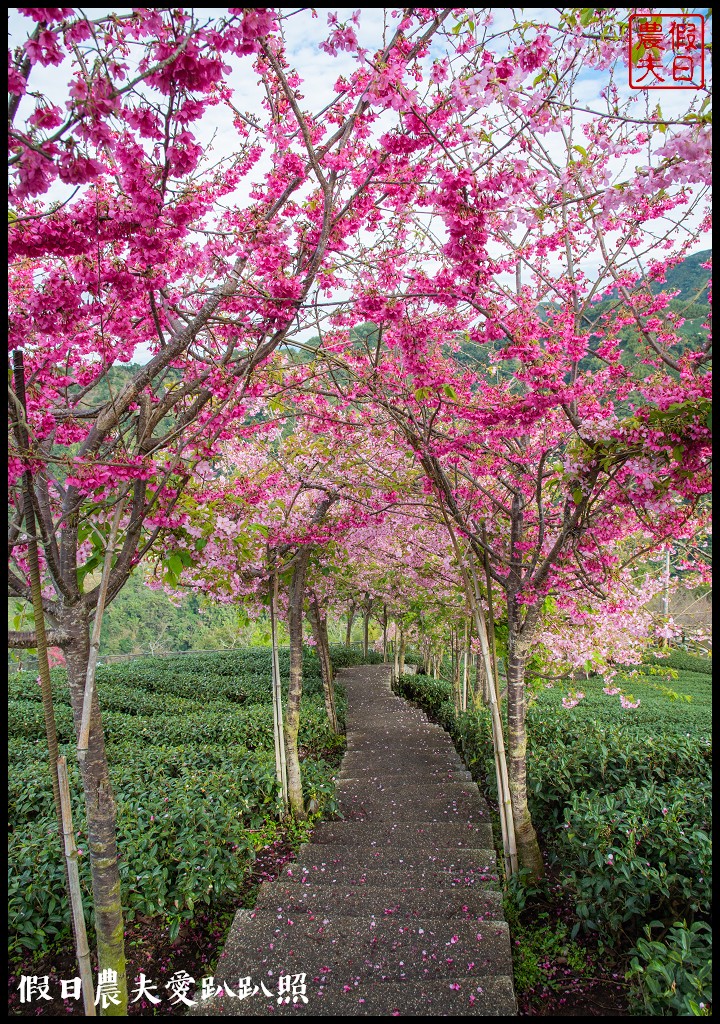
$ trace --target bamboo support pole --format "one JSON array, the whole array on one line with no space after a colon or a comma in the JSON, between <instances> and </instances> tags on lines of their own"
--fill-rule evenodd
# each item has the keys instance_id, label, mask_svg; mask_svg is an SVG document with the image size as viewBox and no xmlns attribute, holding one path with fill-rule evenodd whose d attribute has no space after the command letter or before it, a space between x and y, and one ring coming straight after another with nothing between
<instances>
[{"instance_id":1,"label":"bamboo support pole","mask_svg":"<svg viewBox=\"0 0 720 1024\"><path fill-rule=\"evenodd\" d=\"M81 931L78 926L73 901L73 883L70 863L67 857L67 833L60 762L65 766L65 758L60 758L53 702L44 615L37 537L38 524L36 520L31 469L25 468L23 481L25 525L28 537L28 561L36 640L36 646L53 794L60 840L66 855L65 865L67 886L73 913L73 927L86 1005L86 1015L96 1015L93 999L92 978L88 972L89 984L83 974L83 962L80 954L89 955L83 914L80 908ZM30 450L26 418L24 364L22 350L16 350L13 355L15 387L19 404L16 431L20 452L25 454ZM69 789L66 776L67 804L69 809ZM87 992L90 992L90 1009L87 1005ZM74 867L77 876L77 862L75 858Z\"/></svg>"},{"instance_id":2,"label":"bamboo support pole","mask_svg":"<svg viewBox=\"0 0 720 1024\"><path fill-rule=\"evenodd\" d=\"M273 727L276 774L280 789L284 812L287 814L289 807L289 799L282 705L282 698L278 651L276 623L276 607L278 582L277 573L273 573L270 590L271 652L271 660L273 719Z\"/></svg>"},{"instance_id":3,"label":"bamboo support pole","mask_svg":"<svg viewBox=\"0 0 720 1024\"><path fill-rule=\"evenodd\" d=\"M99 653L101 631L113 555L125 502L124 496L116 506L105 554L94 619L87 670L82 713L77 745L77 754L80 761L84 761L88 749L91 711L95 686L96 671Z\"/></svg>"},{"instance_id":4,"label":"bamboo support pole","mask_svg":"<svg viewBox=\"0 0 720 1024\"><path fill-rule=\"evenodd\" d=\"M517 850L507 763L499 701L497 697L499 686L497 679L493 677L493 666L484 617L481 612L480 595L477 578L471 558L469 560L470 574L474 590L472 603L486 671L490 684L488 689L495 742L496 769L502 785L499 789L500 802L504 805L504 814L501 814L501 821L505 823L506 872L511 876L518 872Z\"/></svg>"},{"instance_id":5,"label":"bamboo support pole","mask_svg":"<svg viewBox=\"0 0 720 1024\"><path fill-rule=\"evenodd\" d=\"M77 958L79 967L85 1012L85 1016L96 1016L91 962L86 930L80 886L76 844L72 818L70 794L66 758L63 756L58 758L57 763L65 855Z\"/></svg>"},{"instance_id":6,"label":"bamboo support pole","mask_svg":"<svg viewBox=\"0 0 720 1024\"><path fill-rule=\"evenodd\" d=\"M468 704L468 671L469 633L468 622L466 618L465 623L463 678L462 685L462 710L467 712Z\"/></svg>"},{"instance_id":7,"label":"bamboo support pole","mask_svg":"<svg viewBox=\"0 0 720 1024\"><path fill-rule=\"evenodd\" d=\"M502 722L496 695L496 682L493 686L493 669L490 649L484 616L481 609L481 600L477 577L470 557L467 567L450 521L442 505L440 506L455 552L469 605L472 611L480 644L485 670L491 683L489 690L494 752L506 875L510 877L518 872L517 849Z\"/></svg>"},{"instance_id":8,"label":"bamboo support pole","mask_svg":"<svg viewBox=\"0 0 720 1024\"><path fill-rule=\"evenodd\" d=\"M383 663L386 664L388 659L387 658L387 604L383 604Z\"/></svg>"},{"instance_id":9,"label":"bamboo support pole","mask_svg":"<svg viewBox=\"0 0 720 1024\"><path fill-rule=\"evenodd\" d=\"M44 616L37 535L38 524L35 519L32 476L28 463L23 474L23 511L28 544L28 562L38 665L52 785L59 831L62 835L61 805L57 770L58 746L56 723L54 712ZM16 349L13 354L13 362L15 389L19 405L17 409L18 418L15 429L19 449L24 459L29 453L29 441L26 417L25 382L23 352Z\"/></svg>"}]
</instances>

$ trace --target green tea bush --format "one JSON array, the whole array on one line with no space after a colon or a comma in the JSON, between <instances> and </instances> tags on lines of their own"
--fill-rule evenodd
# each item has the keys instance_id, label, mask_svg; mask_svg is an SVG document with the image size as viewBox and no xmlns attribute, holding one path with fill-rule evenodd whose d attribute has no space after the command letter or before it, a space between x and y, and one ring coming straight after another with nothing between
<instances>
[{"instance_id":1,"label":"green tea bush","mask_svg":"<svg viewBox=\"0 0 720 1024\"><path fill-rule=\"evenodd\" d=\"M560 864L564 887L574 894L578 919L575 929L592 929L611 941L623 934L634 939L642 923L656 918L671 924L680 912L688 916L707 916L711 902L712 870L710 836L710 811L705 788L676 781L663 785L630 783L613 793L582 791L571 795L565 809L562 842L554 847L555 858Z\"/></svg>"},{"instance_id":2,"label":"green tea bush","mask_svg":"<svg viewBox=\"0 0 720 1024\"><path fill-rule=\"evenodd\" d=\"M710 1015L712 1000L712 936L710 927L703 922L695 922L689 926L684 922L675 924L661 940L652 940L650 926L645 928L645 938L639 939L634 950L630 970L626 976L633 986L638 1002L642 1004L641 1014L649 1016L672 1015L691 1016Z\"/></svg>"},{"instance_id":3,"label":"green tea bush","mask_svg":"<svg viewBox=\"0 0 720 1024\"><path fill-rule=\"evenodd\" d=\"M648 659L648 663L652 665L663 666L677 670L695 672L708 675L712 675L712 658L695 655L679 650L674 650L667 658L661 658L652 656Z\"/></svg>"},{"instance_id":4,"label":"green tea bush","mask_svg":"<svg viewBox=\"0 0 720 1024\"><path fill-rule=\"evenodd\" d=\"M118 804L117 822L123 902L130 919L137 913L164 918L173 935L204 906L209 908L239 891L257 848L283 815L274 766L269 650L262 650L169 658L147 658L99 667L97 682L105 730L111 779ZM18 673L10 679L9 804L10 837L9 910L11 952L42 949L69 935L70 921L64 894L64 872L54 815L40 690L33 673ZM299 737L304 795L319 812L336 810L332 762L345 740L330 733L324 706L322 680L316 653L304 652L304 686ZM52 682L59 741L68 761L73 808L80 850L87 851L80 781L75 755L73 718L64 670L52 670ZM91 906L88 859L82 854L79 861L86 908ZM337 714L343 720L346 706L342 685L336 687ZM279 658L285 692L289 667L287 650Z\"/></svg>"},{"instance_id":5,"label":"green tea bush","mask_svg":"<svg viewBox=\"0 0 720 1024\"><path fill-rule=\"evenodd\" d=\"M662 784L670 780L685 780L690 784L701 783L709 787L712 755L709 743L678 733L662 734L656 737L629 723L599 722L561 728L562 723L530 722L531 736L528 770L528 785L533 813L548 831L562 820L564 808L579 791L613 793L630 784L645 785Z\"/></svg>"},{"instance_id":6,"label":"green tea bush","mask_svg":"<svg viewBox=\"0 0 720 1024\"><path fill-rule=\"evenodd\" d=\"M363 655L362 650L352 647L345 647L336 645L332 645L330 649L331 660L335 671L342 668L351 667L363 664L382 664L383 660L382 655L369 649L367 657Z\"/></svg>"},{"instance_id":7,"label":"green tea bush","mask_svg":"<svg viewBox=\"0 0 720 1024\"><path fill-rule=\"evenodd\" d=\"M581 686L587 697L570 711L561 707L562 688L542 688L528 703L528 796L533 820L575 900L578 914L574 932L593 929L606 941L623 943L634 938L649 920L660 918L666 922L709 918L711 897L710 785L711 781L711 681L705 672L698 672L695 658L692 671L679 667L671 680L642 669L619 684L641 701L640 707L624 711L617 699L602 693L603 681L591 678ZM399 681L400 690L450 732L467 765L497 799L490 713L484 707L458 715L454 709L451 683L413 675Z\"/></svg>"}]
</instances>

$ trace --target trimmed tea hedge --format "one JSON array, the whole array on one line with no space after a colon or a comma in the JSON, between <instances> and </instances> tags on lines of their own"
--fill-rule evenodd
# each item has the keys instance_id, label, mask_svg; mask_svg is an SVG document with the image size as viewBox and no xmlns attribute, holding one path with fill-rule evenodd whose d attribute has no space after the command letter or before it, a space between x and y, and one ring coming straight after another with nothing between
<instances>
[{"instance_id":1,"label":"trimmed tea hedge","mask_svg":"<svg viewBox=\"0 0 720 1024\"><path fill-rule=\"evenodd\" d=\"M282 813L274 767L269 650L253 650L164 658L145 658L98 668L97 681L112 781L118 804L118 841L124 906L131 920L136 913L163 918L174 934L202 908L228 900L240 888L258 848L273 837ZM55 821L39 684L31 673L17 673L9 683L10 761L9 784L9 911L11 952L44 949L71 933L64 892L65 881ZM319 663L314 651L304 652L304 687L299 738L304 792L323 810L334 809L333 769L327 758L343 747L344 739L333 735L327 725ZM57 669L51 672L59 740L68 761L79 849L85 851L84 820L79 774L75 759L73 722L65 673ZM91 907L88 861L83 851L79 860L86 908ZM285 650L279 658L286 692L289 655ZM346 707L341 686L337 691L337 710L342 722Z\"/></svg>"},{"instance_id":2,"label":"trimmed tea hedge","mask_svg":"<svg viewBox=\"0 0 720 1024\"><path fill-rule=\"evenodd\" d=\"M560 872L566 890L574 895L577 918L573 936L580 930L593 931L617 948L632 949L632 976L646 1013L692 1015L691 1003L710 1002L709 971L695 972L688 967L709 951L708 927L711 904L711 683L708 660L677 652L669 659L658 659L625 675L620 684L641 702L639 708L623 710L617 698L603 694L603 680L592 678L580 686L586 698L569 711L560 705L564 690L557 686L543 687L528 702L528 794L533 820ZM400 680L401 693L421 706L451 733L467 764L496 797L490 717L485 708L457 715L453 706L451 683L412 675ZM651 939L651 929L667 931L667 939Z\"/></svg>"}]
</instances>

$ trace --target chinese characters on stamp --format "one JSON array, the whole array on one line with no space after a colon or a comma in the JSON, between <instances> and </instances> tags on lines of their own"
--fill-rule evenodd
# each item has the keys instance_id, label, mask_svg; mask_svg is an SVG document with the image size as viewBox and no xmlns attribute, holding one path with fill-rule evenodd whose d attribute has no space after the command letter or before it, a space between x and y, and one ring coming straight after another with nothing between
<instances>
[{"instance_id":1,"label":"chinese characters on stamp","mask_svg":"<svg viewBox=\"0 0 720 1024\"><path fill-rule=\"evenodd\" d=\"M699 89L704 87L705 23L703 15L678 13L630 15L628 27L628 42L630 54L629 69L629 86L634 89Z\"/></svg>"}]
</instances>

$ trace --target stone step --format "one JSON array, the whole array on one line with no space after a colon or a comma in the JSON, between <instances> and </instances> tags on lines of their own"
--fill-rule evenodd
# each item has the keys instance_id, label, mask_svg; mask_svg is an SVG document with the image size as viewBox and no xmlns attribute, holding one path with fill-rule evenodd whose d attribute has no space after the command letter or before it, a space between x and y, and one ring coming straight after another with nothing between
<instances>
[{"instance_id":1,"label":"stone step","mask_svg":"<svg viewBox=\"0 0 720 1024\"><path fill-rule=\"evenodd\" d=\"M283 883L294 882L299 885L350 885L364 883L388 887L399 893L418 890L433 886L439 888L498 887L498 876L494 863L486 868L465 867L461 870L449 871L416 868L408 871L387 870L383 868L342 866L331 867L314 865L286 867L279 877Z\"/></svg>"},{"instance_id":2,"label":"stone step","mask_svg":"<svg viewBox=\"0 0 720 1024\"><path fill-rule=\"evenodd\" d=\"M368 744L364 746L354 745L353 750L345 755L348 760L361 760L365 761L370 757L394 763L396 757L406 761L411 759L418 762L459 761L460 759L456 752L435 741L430 742L406 742L400 739L397 744Z\"/></svg>"},{"instance_id":3,"label":"stone step","mask_svg":"<svg viewBox=\"0 0 720 1024\"><path fill-rule=\"evenodd\" d=\"M350 786L344 783L336 785L336 795L353 803L364 802L380 806L384 805L388 806L406 804L416 806L424 799L429 803L436 803L444 801L450 805L456 802L486 806L486 802L477 789L472 793L467 786L457 785L453 783L447 783L440 789L432 790L428 787L422 786L413 788L405 787L389 787L383 790L357 785Z\"/></svg>"},{"instance_id":4,"label":"stone step","mask_svg":"<svg viewBox=\"0 0 720 1024\"><path fill-rule=\"evenodd\" d=\"M305 979L306 1004L299 995L295 1004L278 1003L275 993L278 985L265 987L274 995L268 998L261 993L241 1002L236 999L208 1000L189 1011L190 1015L309 1016L406 1016L410 1015L431 1017L446 1016L515 1016L517 1011L511 976L477 979L460 978L440 981L380 982L362 980L346 986L322 985Z\"/></svg>"},{"instance_id":5,"label":"stone step","mask_svg":"<svg viewBox=\"0 0 720 1024\"><path fill-rule=\"evenodd\" d=\"M449 735L443 730L431 727L422 723L411 723L405 724L400 722L389 728L378 727L374 730L358 730L348 725L347 734L359 748L369 745L388 745L395 742L405 741L419 745L424 742L441 745L447 747L452 745Z\"/></svg>"},{"instance_id":6,"label":"stone step","mask_svg":"<svg viewBox=\"0 0 720 1024\"><path fill-rule=\"evenodd\" d=\"M368 740L373 741L382 740L386 737L406 732L410 735L424 735L445 741L449 740L449 735L441 726L428 721L426 717L422 716L412 719L407 718L399 707L391 720L382 722L377 720L382 716L372 715L373 719L376 723L376 728L368 728L367 717L360 719L356 716L350 715L348 726L348 735L361 742Z\"/></svg>"},{"instance_id":7,"label":"stone step","mask_svg":"<svg viewBox=\"0 0 720 1024\"><path fill-rule=\"evenodd\" d=\"M380 805L346 804L340 800L339 805L339 814L343 822L380 822L384 823L403 822L407 823L419 818L435 824L449 824L453 825L471 823L479 824L489 820L489 813L483 807L448 807L446 803L441 803L436 806L427 801L417 805L407 804L397 807Z\"/></svg>"},{"instance_id":8,"label":"stone step","mask_svg":"<svg viewBox=\"0 0 720 1024\"><path fill-rule=\"evenodd\" d=\"M377 766L379 770L395 770L402 771L406 765L412 765L415 769L427 767L432 768L441 768L445 766L455 767L461 760L455 751L443 751L436 753L431 750L420 751L412 749L385 750L375 749L364 751L350 751L343 757L343 766L359 763L366 767Z\"/></svg>"},{"instance_id":9,"label":"stone step","mask_svg":"<svg viewBox=\"0 0 720 1024\"><path fill-rule=\"evenodd\" d=\"M467 823L463 825L428 822L344 822L328 823L318 825L311 836L313 845L343 845L370 848L397 847L401 846L444 849L492 845L492 832L490 824Z\"/></svg>"},{"instance_id":10,"label":"stone step","mask_svg":"<svg viewBox=\"0 0 720 1024\"><path fill-rule=\"evenodd\" d=\"M475 783L465 778L453 780L441 780L437 782L397 781L393 782L383 778L358 781L344 779L336 781L336 792L340 795L361 798L365 797L376 798L381 796L387 799L397 799L410 798L427 793L428 799L436 799L445 794L451 799L468 796L481 796Z\"/></svg>"},{"instance_id":11,"label":"stone step","mask_svg":"<svg viewBox=\"0 0 720 1024\"><path fill-rule=\"evenodd\" d=\"M290 915L281 912L273 917L263 910L258 910L255 917L243 910L237 915L216 969L216 979L229 979L233 977L276 978L281 974L302 973L330 981L367 978L382 980L394 979L498 976L512 973L512 958L506 922L487 918L449 921L426 918L408 920L389 916L373 920L350 916L319 916L300 911Z\"/></svg>"},{"instance_id":12,"label":"stone step","mask_svg":"<svg viewBox=\"0 0 720 1024\"><path fill-rule=\"evenodd\" d=\"M383 783L386 788L396 788L406 785L417 786L418 773L413 773L406 768L401 772L387 772L380 775L372 765L366 768L356 765L351 768L346 768L343 764L336 779L337 783L356 782L365 785ZM423 773L423 785L443 784L456 782L465 783L472 782L472 776L469 771L458 768L454 770L445 769Z\"/></svg>"},{"instance_id":13,"label":"stone step","mask_svg":"<svg viewBox=\"0 0 720 1024\"><path fill-rule=\"evenodd\" d=\"M474 917L502 917L502 896L499 890L473 886L462 890L456 887L418 886L402 892L385 885L376 885L371 882L351 884L340 881L331 887L310 882L303 884L274 881L261 885L255 907L291 916L301 911L329 917L336 915L369 918L394 915L400 917L442 917L449 922L456 919L462 922Z\"/></svg>"},{"instance_id":14,"label":"stone step","mask_svg":"<svg viewBox=\"0 0 720 1024\"><path fill-rule=\"evenodd\" d=\"M434 813L446 811L457 814L487 813L487 805L478 793L463 795L449 794L444 790L436 795L419 792L407 794L379 793L360 795L355 792L347 793L343 787L339 787L336 792L336 798L344 815L349 811L379 812L384 809L400 814L404 809L415 819L423 808L432 809Z\"/></svg>"},{"instance_id":15,"label":"stone step","mask_svg":"<svg viewBox=\"0 0 720 1024\"><path fill-rule=\"evenodd\" d=\"M321 846L307 844L300 849L295 862L301 870L304 866L330 869L345 868L359 869L379 867L386 870L417 871L428 869L453 872L474 869L495 869L496 861L494 850L480 844L476 847L467 847L443 849L391 847L363 849L329 845Z\"/></svg>"},{"instance_id":16,"label":"stone step","mask_svg":"<svg viewBox=\"0 0 720 1024\"><path fill-rule=\"evenodd\" d=\"M349 807L356 807L363 805L376 808L385 807L399 809L403 806L411 807L414 815L425 804L436 808L442 805L447 807L462 806L470 810L487 809L487 804L477 791L473 794L460 792L460 787L455 791L455 786L450 790L445 786L433 789L423 787L415 790L399 789L390 789L385 791L363 790L361 786L352 786L338 785L336 789L336 798Z\"/></svg>"}]
</instances>

